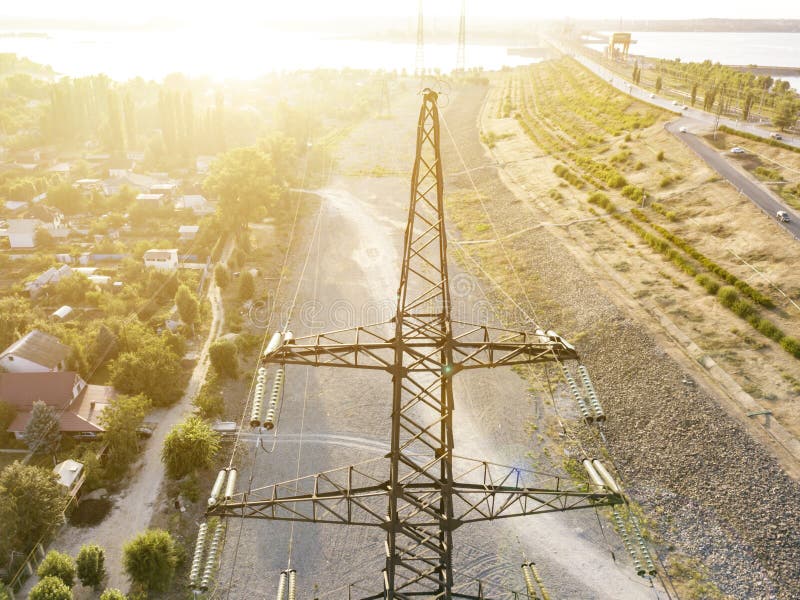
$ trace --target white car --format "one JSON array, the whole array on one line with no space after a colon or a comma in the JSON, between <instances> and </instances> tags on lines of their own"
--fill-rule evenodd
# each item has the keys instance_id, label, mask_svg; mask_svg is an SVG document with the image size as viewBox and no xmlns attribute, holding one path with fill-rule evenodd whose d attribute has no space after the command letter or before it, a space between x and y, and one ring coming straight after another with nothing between
<instances>
[{"instance_id":1,"label":"white car","mask_svg":"<svg viewBox=\"0 0 800 600\"><path fill-rule=\"evenodd\" d=\"M735 147L731 148L730 152L736 154L741 154L745 153L745 150L740 147Z\"/></svg>"},{"instance_id":2,"label":"white car","mask_svg":"<svg viewBox=\"0 0 800 600\"><path fill-rule=\"evenodd\" d=\"M654 93L652 93L648 96L651 98L655 98L656 97Z\"/></svg>"},{"instance_id":3,"label":"white car","mask_svg":"<svg viewBox=\"0 0 800 600\"><path fill-rule=\"evenodd\" d=\"M686 105L682 105L681 108L681 110L688 110L688 106Z\"/></svg>"},{"instance_id":4,"label":"white car","mask_svg":"<svg viewBox=\"0 0 800 600\"><path fill-rule=\"evenodd\" d=\"M672 102L672 106L673 105L677 106L678 105L678 101L677 100L673 100Z\"/></svg>"},{"instance_id":5,"label":"white car","mask_svg":"<svg viewBox=\"0 0 800 600\"><path fill-rule=\"evenodd\" d=\"M682 125L679 129L679 132L682 133L687 133L688 131L687 127L683 126Z\"/></svg>"},{"instance_id":6,"label":"white car","mask_svg":"<svg viewBox=\"0 0 800 600\"><path fill-rule=\"evenodd\" d=\"M790 218L787 212L783 211L777 211L776 216L779 221L784 222L789 222Z\"/></svg>"}]
</instances>

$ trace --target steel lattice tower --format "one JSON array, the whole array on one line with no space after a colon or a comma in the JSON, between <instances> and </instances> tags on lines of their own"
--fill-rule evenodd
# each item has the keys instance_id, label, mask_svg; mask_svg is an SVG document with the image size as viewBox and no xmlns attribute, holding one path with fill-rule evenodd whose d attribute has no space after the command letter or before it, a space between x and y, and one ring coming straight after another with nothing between
<instances>
[{"instance_id":1,"label":"steel lattice tower","mask_svg":"<svg viewBox=\"0 0 800 600\"><path fill-rule=\"evenodd\" d=\"M465 71L466 20L466 12L465 8L466 0L462 0L460 17L459 22L458 42L456 66L456 71L461 72Z\"/></svg>"},{"instance_id":2,"label":"steel lattice tower","mask_svg":"<svg viewBox=\"0 0 800 600\"><path fill-rule=\"evenodd\" d=\"M622 496L604 488L570 489L562 479L454 455L452 378L461 370L577 359L575 349L552 331L523 332L499 329L452 320L443 211L443 184L436 91L425 90L420 111L396 316L387 322L295 339L277 334L261 359L265 363L368 369L388 372L392 378L391 452L385 457L237 494L209 509L208 515L382 527L387 534L383 591L368 598L480 598L454 589L452 533L466 523L548 512L578 509L622 503Z\"/></svg>"}]
</instances>

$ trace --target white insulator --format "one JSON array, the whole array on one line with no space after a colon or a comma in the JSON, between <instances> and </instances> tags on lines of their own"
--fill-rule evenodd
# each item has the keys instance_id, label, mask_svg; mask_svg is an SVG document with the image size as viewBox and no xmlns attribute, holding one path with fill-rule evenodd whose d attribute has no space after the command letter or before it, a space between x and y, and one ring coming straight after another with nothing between
<instances>
[{"instance_id":1,"label":"white insulator","mask_svg":"<svg viewBox=\"0 0 800 600\"><path fill-rule=\"evenodd\" d=\"M201 590L207 590L210 582L214 567L216 563L217 554L223 529L222 524L219 524L214 532L211 544L209 548L204 570L200 586Z\"/></svg>"},{"instance_id":2,"label":"white insulator","mask_svg":"<svg viewBox=\"0 0 800 600\"><path fill-rule=\"evenodd\" d=\"M208 505L213 506L218 503L220 494L224 485L228 470L224 469L219 472L212 489L210 496L208 500Z\"/></svg>"},{"instance_id":3,"label":"white insulator","mask_svg":"<svg viewBox=\"0 0 800 600\"><path fill-rule=\"evenodd\" d=\"M281 368L276 371L270 398L267 414L263 422L263 427L267 429L272 429L275 425L275 419L284 381L284 369Z\"/></svg>"},{"instance_id":4,"label":"white insulator","mask_svg":"<svg viewBox=\"0 0 800 600\"><path fill-rule=\"evenodd\" d=\"M615 507L612 507L612 515L626 549L631 557L637 575L642 576L645 574L645 570L642 566L637 553L630 541L628 534L627 529L621 516L618 512Z\"/></svg>"},{"instance_id":5,"label":"white insulator","mask_svg":"<svg viewBox=\"0 0 800 600\"><path fill-rule=\"evenodd\" d=\"M285 600L285 594L287 579L287 571L282 571L280 575L277 596L277 600Z\"/></svg>"},{"instance_id":6,"label":"white insulator","mask_svg":"<svg viewBox=\"0 0 800 600\"><path fill-rule=\"evenodd\" d=\"M601 462L597 459L593 459L592 463L598 473L603 481L606 487L616 494L621 494L621 490L611 475Z\"/></svg>"},{"instance_id":7,"label":"white insulator","mask_svg":"<svg viewBox=\"0 0 800 600\"><path fill-rule=\"evenodd\" d=\"M258 427L261 425L263 413L263 400L265 391L265 387L263 383L260 382L256 384L252 403L250 425L252 427Z\"/></svg>"},{"instance_id":8,"label":"white insulator","mask_svg":"<svg viewBox=\"0 0 800 600\"><path fill-rule=\"evenodd\" d=\"M637 541L641 555L645 563L647 574L653 576L657 574L657 571L655 565L640 528L637 517L631 514L630 518Z\"/></svg>"},{"instance_id":9,"label":"white insulator","mask_svg":"<svg viewBox=\"0 0 800 600\"><path fill-rule=\"evenodd\" d=\"M229 500L234 496L237 479L237 469L231 467L228 477L224 496L225 500Z\"/></svg>"},{"instance_id":10,"label":"white insulator","mask_svg":"<svg viewBox=\"0 0 800 600\"><path fill-rule=\"evenodd\" d=\"M296 600L296 571L292 568L288 573L288 600Z\"/></svg>"},{"instance_id":11,"label":"white insulator","mask_svg":"<svg viewBox=\"0 0 800 600\"><path fill-rule=\"evenodd\" d=\"M562 371L572 394L577 404L582 417L587 423L591 423L594 419L579 391L577 385L572 376L562 363Z\"/></svg>"},{"instance_id":12,"label":"white insulator","mask_svg":"<svg viewBox=\"0 0 800 600\"><path fill-rule=\"evenodd\" d=\"M294 335L291 331L288 331L284 333L283 339L283 343L286 344L293 344L295 340L295 336Z\"/></svg>"},{"instance_id":13,"label":"white insulator","mask_svg":"<svg viewBox=\"0 0 800 600\"><path fill-rule=\"evenodd\" d=\"M283 338L282 334L279 332L275 332L271 338L263 354L264 358L277 350L281 346Z\"/></svg>"},{"instance_id":14,"label":"white insulator","mask_svg":"<svg viewBox=\"0 0 800 600\"><path fill-rule=\"evenodd\" d=\"M594 487L601 489L605 487L604 482L600 476L595 469L592 463L589 459L583 459L582 463Z\"/></svg>"},{"instance_id":15,"label":"white insulator","mask_svg":"<svg viewBox=\"0 0 800 600\"><path fill-rule=\"evenodd\" d=\"M194 588L199 584L198 580L202 561L205 550L206 537L208 526L206 522L203 522L199 527L197 539L190 572L190 585Z\"/></svg>"},{"instance_id":16,"label":"white insulator","mask_svg":"<svg viewBox=\"0 0 800 600\"><path fill-rule=\"evenodd\" d=\"M266 382L267 374L267 370L265 367L261 367L258 369L257 376L257 382L262 384Z\"/></svg>"},{"instance_id":17,"label":"white insulator","mask_svg":"<svg viewBox=\"0 0 800 600\"><path fill-rule=\"evenodd\" d=\"M595 414L595 419L598 421L604 421L606 418L603 410L600 404L587 370L584 365L579 365L578 369L591 406Z\"/></svg>"},{"instance_id":18,"label":"white insulator","mask_svg":"<svg viewBox=\"0 0 800 600\"><path fill-rule=\"evenodd\" d=\"M550 596L544 586L544 583L534 563L530 562L528 566L538 586L542 599L543 600L550 600Z\"/></svg>"},{"instance_id":19,"label":"white insulator","mask_svg":"<svg viewBox=\"0 0 800 600\"><path fill-rule=\"evenodd\" d=\"M534 584L533 577L528 564L522 564L522 573L525 581L526 589L528 596L529 600L539 600L536 591Z\"/></svg>"},{"instance_id":20,"label":"white insulator","mask_svg":"<svg viewBox=\"0 0 800 600\"><path fill-rule=\"evenodd\" d=\"M267 412L262 425L265 429L270 430L274 428L275 424L275 417L276 413L274 409L270 408Z\"/></svg>"}]
</instances>

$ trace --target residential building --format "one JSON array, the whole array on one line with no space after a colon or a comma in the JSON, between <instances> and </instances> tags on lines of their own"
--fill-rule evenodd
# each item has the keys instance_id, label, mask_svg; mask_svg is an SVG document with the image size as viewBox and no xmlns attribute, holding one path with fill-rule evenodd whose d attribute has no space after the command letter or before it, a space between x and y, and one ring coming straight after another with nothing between
<instances>
[{"instance_id":1,"label":"residential building","mask_svg":"<svg viewBox=\"0 0 800 600\"><path fill-rule=\"evenodd\" d=\"M58 267L52 267L47 270L31 281L27 282L24 286L32 298L38 297L45 288L50 285L72 276L74 270L65 263Z\"/></svg>"},{"instance_id":2,"label":"residential building","mask_svg":"<svg viewBox=\"0 0 800 600\"><path fill-rule=\"evenodd\" d=\"M9 239L9 244L12 249L19 248L36 248L36 231L42 226L42 222L37 219L9 219L5 234Z\"/></svg>"},{"instance_id":3,"label":"residential building","mask_svg":"<svg viewBox=\"0 0 800 600\"><path fill-rule=\"evenodd\" d=\"M179 196L175 203L175 210L191 210L195 215L200 216L209 215L215 213L215 207L206 198L201 195L195 194Z\"/></svg>"},{"instance_id":4,"label":"residential building","mask_svg":"<svg viewBox=\"0 0 800 600\"><path fill-rule=\"evenodd\" d=\"M145 252L144 257L144 263L146 267L151 267L166 270L175 270L179 267L178 250L176 249L152 249Z\"/></svg>"},{"instance_id":5,"label":"residential building","mask_svg":"<svg viewBox=\"0 0 800 600\"><path fill-rule=\"evenodd\" d=\"M10 373L62 371L66 368L66 361L71 351L70 347L63 344L55 337L34 329L0 353L0 368Z\"/></svg>"},{"instance_id":6,"label":"residential building","mask_svg":"<svg viewBox=\"0 0 800 600\"><path fill-rule=\"evenodd\" d=\"M180 240L185 241L189 241L194 240L196 236L199 231L199 225L182 225L178 228Z\"/></svg>"}]
</instances>

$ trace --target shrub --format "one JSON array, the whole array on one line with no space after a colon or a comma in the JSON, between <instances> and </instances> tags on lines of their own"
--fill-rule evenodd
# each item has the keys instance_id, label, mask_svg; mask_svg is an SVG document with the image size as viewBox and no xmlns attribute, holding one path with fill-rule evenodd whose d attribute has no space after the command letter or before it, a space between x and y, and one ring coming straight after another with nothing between
<instances>
[{"instance_id":1,"label":"shrub","mask_svg":"<svg viewBox=\"0 0 800 600\"><path fill-rule=\"evenodd\" d=\"M610 212L614 211L615 207L606 194L598 191L593 193L589 196L587 200L589 203L598 205Z\"/></svg>"},{"instance_id":2,"label":"shrub","mask_svg":"<svg viewBox=\"0 0 800 600\"><path fill-rule=\"evenodd\" d=\"M73 595L71 590L60 578L53 576L48 576L41 579L31 590L27 600L73 600Z\"/></svg>"},{"instance_id":3,"label":"shrub","mask_svg":"<svg viewBox=\"0 0 800 600\"><path fill-rule=\"evenodd\" d=\"M659 151L656 157L656 159L660 162L664 160L665 156L663 150L661 151Z\"/></svg>"},{"instance_id":4,"label":"shrub","mask_svg":"<svg viewBox=\"0 0 800 600\"><path fill-rule=\"evenodd\" d=\"M800 340L790 336L785 336L780 342L781 347L795 357L800 359Z\"/></svg>"},{"instance_id":5,"label":"shrub","mask_svg":"<svg viewBox=\"0 0 800 600\"><path fill-rule=\"evenodd\" d=\"M735 301L731 307L730 307L732 311L740 317L746 319L754 313L754 308L750 303L743 299L738 299L740 300Z\"/></svg>"},{"instance_id":6,"label":"shrub","mask_svg":"<svg viewBox=\"0 0 800 600\"><path fill-rule=\"evenodd\" d=\"M211 365L217 374L226 377L236 378L238 375L238 354L236 346L233 342L227 339L218 339L209 347L209 356Z\"/></svg>"},{"instance_id":7,"label":"shrub","mask_svg":"<svg viewBox=\"0 0 800 600\"><path fill-rule=\"evenodd\" d=\"M702 286L706 290L708 294L712 295L716 295L720 287L718 283L714 279L709 276L705 274L700 274L695 277L696 282Z\"/></svg>"},{"instance_id":8,"label":"shrub","mask_svg":"<svg viewBox=\"0 0 800 600\"><path fill-rule=\"evenodd\" d=\"M43 579L47 577L56 577L62 581L69 589L75 585L76 573L75 561L68 555L51 549L37 569L37 575Z\"/></svg>"},{"instance_id":9,"label":"shrub","mask_svg":"<svg viewBox=\"0 0 800 600\"><path fill-rule=\"evenodd\" d=\"M220 446L220 435L212 430L206 421L196 416L191 416L181 423L175 426L166 436L162 450L162 460L170 477L177 479L210 465Z\"/></svg>"},{"instance_id":10,"label":"shrub","mask_svg":"<svg viewBox=\"0 0 800 600\"><path fill-rule=\"evenodd\" d=\"M80 550L76 560L78 577L83 585L93 589L97 589L104 578L106 574L104 563L105 559L105 554L103 549L99 546L94 544L84 545Z\"/></svg>"},{"instance_id":11,"label":"shrub","mask_svg":"<svg viewBox=\"0 0 800 600\"><path fill-rule=\"evenodd\" d=\"M718 290L717 296L720 302L724 306L728 308L732 308L739 298L736 289L732 286L723 286Z\"/></svg>"},{"instance_id":12,"label":"shrub","mask_svg":"<svg viewBox=\"0 0 800 600\"><path fill-rule=\"evenodd\" d=\"M126 600L126 596L119 590L114 588L109 588L104 591L101 595L99 600Z\"/></svg>"},{"instance_id":13,"label":"shrub","mask_svg":"<svg viewBox=\"0 0 800 600\"><path fill-rule=\"evenodd\" d=\"M176 544L171 535L166 531L159 529L151 529L140 534L124 546L123 553L123 566L131 581L141 586L146 590L162 591L167 589L173 577L178 560Z\"/></svg>"},{"instance_id":14,"label":"shrub","mask_svg":"<svg viewBox=\"0 0 800 600\"><path fill-rule=\"evenodd\" d=\"M228 269L222 262L216 265L214 272L214 279L216 283L221 289L225 289L229 284L231 280L230 273Z\"/></svg>"},{"instance_id":15,"label":"shrub","mask_svg":"<svg viewBox=\"0 0 800 600\"><path fill-rule=\"evenodd\" d=\"M767 337L775 341L780 342L784 337L783 332L773 323L767 319L761 318L753 314L748 321L760 332Z\"/></svg>"},{"instance_id":16,"label":"shrub","mask_svg":"<svg viewBox=\"0 0 800 600\"><path fill-rule=\"evenodd\" d=\"M634 201L638 203L641 202L645 191L641 187L628 184L623 187L621 191L622 195L623 195Z\"/></svg>"}]
</instances>

